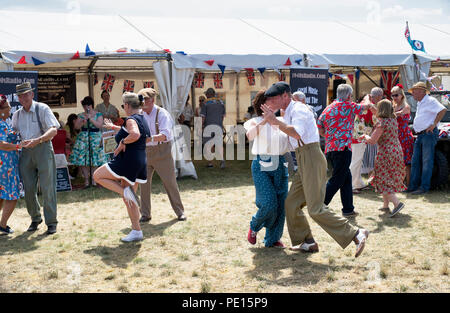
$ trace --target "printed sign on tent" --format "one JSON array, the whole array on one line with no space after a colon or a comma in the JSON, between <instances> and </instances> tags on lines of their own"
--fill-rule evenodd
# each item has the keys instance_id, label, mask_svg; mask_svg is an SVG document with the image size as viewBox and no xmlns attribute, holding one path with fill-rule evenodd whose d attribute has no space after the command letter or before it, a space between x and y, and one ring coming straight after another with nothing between
<instances>
[{"instance_id":1,"label":"printed sign on tent","mask_svg":"<svg viewBox=\"0 0 450 313\"><path fill-rule=\"evenodd\" d=\"M18 98L16 94L16 86L25 82L30 82L32 88L34 88L34 100L38 102L38 72L34 71L0 71L0 93L6 96L11 106L11 116L16 111L22 107L19 102ZM12 121L8 118L7 121L9 123Z\"/></svg>"},{"instance_id":2,"label":"printed sign on tent","mask_svg":"<svg viewBox=\"0 0 450 313\"><path fill-rule=\"evenodd\" d=\"M323 110L326 106L327 100L327 87L329 75L328 74L328 70L326 69L304 68L306 69L291 69L290 74L290 85L292 93L299 91L303 92L306 97L306 103L314 107L314 109L318 116L320 115Z\"/></svg>"},{"instance_id":3,"label":"printed sign on tent","mask_svg":"<svg viewBox=\"0 0 450 313\"><path fill-rule=\"evenodd\" d=\"M52 107L58 107L62 108L71 107L77 107L76 86L76 73L70 74L53 75L47 74L38 74L38 101L46 104Z\"/></svg>"}]
</instances>

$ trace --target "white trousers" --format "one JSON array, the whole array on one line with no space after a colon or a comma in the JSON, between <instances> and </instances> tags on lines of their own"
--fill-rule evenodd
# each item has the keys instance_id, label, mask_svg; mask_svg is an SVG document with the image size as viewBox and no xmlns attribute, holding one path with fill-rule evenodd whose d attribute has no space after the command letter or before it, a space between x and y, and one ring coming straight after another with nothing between
<instances>
[{"instance_id":1,"label":"white trousers","mask_svg":"<svg viewBox=\"0 0 450 313\"><path fill-rule=\"evenodd\" d=\"M363 188L367 185L363 182L361 175L361 170L363 161L364 153L366 148L366 144L364 143L360 143L356 144L352 144L352 158L350 166L350 169L352 177L352 189L358 189Z\"/></svg>"}]
</instances>

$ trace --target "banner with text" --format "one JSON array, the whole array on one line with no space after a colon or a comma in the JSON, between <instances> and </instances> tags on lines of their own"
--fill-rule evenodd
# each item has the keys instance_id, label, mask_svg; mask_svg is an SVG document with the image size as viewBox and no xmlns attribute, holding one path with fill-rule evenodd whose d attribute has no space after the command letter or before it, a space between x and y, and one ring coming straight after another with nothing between
<instances>
[{"instance_id":1,"label":"banner with text","mask_svg":"<svg viewBox=\"0 0 450 313\"><path fill-rule=\"evenodd\" d=\"M319 117L323 110L326 106L327 100L328 76L328 69L304 68L302 69L291 69L290 74L290 85L292 93L299 91L303 92L306 97L306 103L312 106Z\"/></svg>"},{"instance_id":2,"label":"banner with text","mask_svg":"<svg viewBox=\"0 0 450 313\"><path fill-rule=\"evenodd\" d=\"M32 88L34 88L34 100L37 101L37 92L38 72L32 71L0 71L0 93L6 96L11 106L11 115L21 107L18 98L16 94L16 85L18 85L26 82L30 82Z\"/></svg>"},{"instance_id":3,"label":"banner with text","mask_svg":"<svg viewBox=\"0 0 450 313\"><path fill-rule=\"evenodd\" d=\"M76 107L77 102L76 97L76 73L70 74L53 75L47 74L39 74L38 79L38 89L39 91L38 96L39 102L43 102L52 107L58 107L62 108L67 107Z\"/></svg>"}]
</instances>

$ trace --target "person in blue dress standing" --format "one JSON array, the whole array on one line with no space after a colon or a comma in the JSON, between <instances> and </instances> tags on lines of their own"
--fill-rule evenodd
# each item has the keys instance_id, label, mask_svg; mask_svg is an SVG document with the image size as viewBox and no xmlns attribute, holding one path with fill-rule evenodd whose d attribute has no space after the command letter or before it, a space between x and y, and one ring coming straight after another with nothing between
<instances>
[{"instance_id":1,"label":"person in blue dress standing","mask_svg":"<svg viewBox=\"0 0 450 313\"><path fill-rule=\"evenodd\" d=\"M6 224L13 211L19 198L19 186L20 182L18 164L19 166L19 151L22 147L22 143L19 143L18 136L6 121L10 116L10 112L11 108L5 96L0 94L0 209L2 212L0 223L0 235L5 235L12 234L13 230Z\"/></svg>"},{"instance_id":2,"label":"person in blue dress standing","mask_svg":"<svg viewBox=\"0 0 450 313\"><path fill-rule=\"evenodd\" d=\"M256 94L253 104L257 116L244 123L244 127L249 141L253 141L252 152L255 156L251 168L256 191L256 199L255 203L259 210L252 217L247 237L248 241L252 244L256 243L257 232L264 227L266 228L264 243L266 247L276 247L285 248L284 244L280 240L282 236L285 222L285 210L284 203L288 193L288 164L283 156L288 150L288 136L275 127L273 127L265 121L262 115L261 105L265 103L266 99L264 95L265 90L263 89Z\"/></svg>"},{"instance_id":3,"label":"person in blue dress standing","mask_svg":"<svg viewBox=\"0 0 450 313\"><path fill-rule=\"evenodd\" d=\"M125 237L121 240L125 242L138 241L143 239L143 234L139 222L140 213L139 210L139 199L135 192L139 183L146 183L147 179L146 143L151 135L148 126L140 112L143 102L143 98L139 98L137 94L133 93L125 92L122 97L123 101L122 107L127 115L123 127L114 125L111 121L105 119L105 128L118 131L114 137L118 145L114 152L114 157L112 160L98 168L94 173L94 178L95 182L110 190L116 192L122 196L125 203L132 226L132 231Z\"/></svg>"}]
</instances>

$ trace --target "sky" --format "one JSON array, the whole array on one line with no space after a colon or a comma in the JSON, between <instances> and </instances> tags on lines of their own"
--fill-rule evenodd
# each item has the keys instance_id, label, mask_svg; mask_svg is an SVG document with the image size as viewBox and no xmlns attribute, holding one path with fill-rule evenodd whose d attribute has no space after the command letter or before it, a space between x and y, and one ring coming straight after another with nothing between
<instances>
[{"instance_id":1,"label":"sky","mask_svg":"<svg viewBox=\"0 0 450 313\"><path fill-rule=\"evenodd\" d=\"M125 1L109 0L44 0L36 1L14 0L0 0L0 9L5 10L38 11L67 13L72 14L92 14L134 16L181 17L191 17L201 18L207 17L253 19L277 19L296 20L337 21L368 23L408 22L412 24L416 23L431 24L450 24L450 0L398 0L394 1L388 0L220 0L173 0L169 1L139 0L129 0Z\"/></svg>"}]
</instances>

